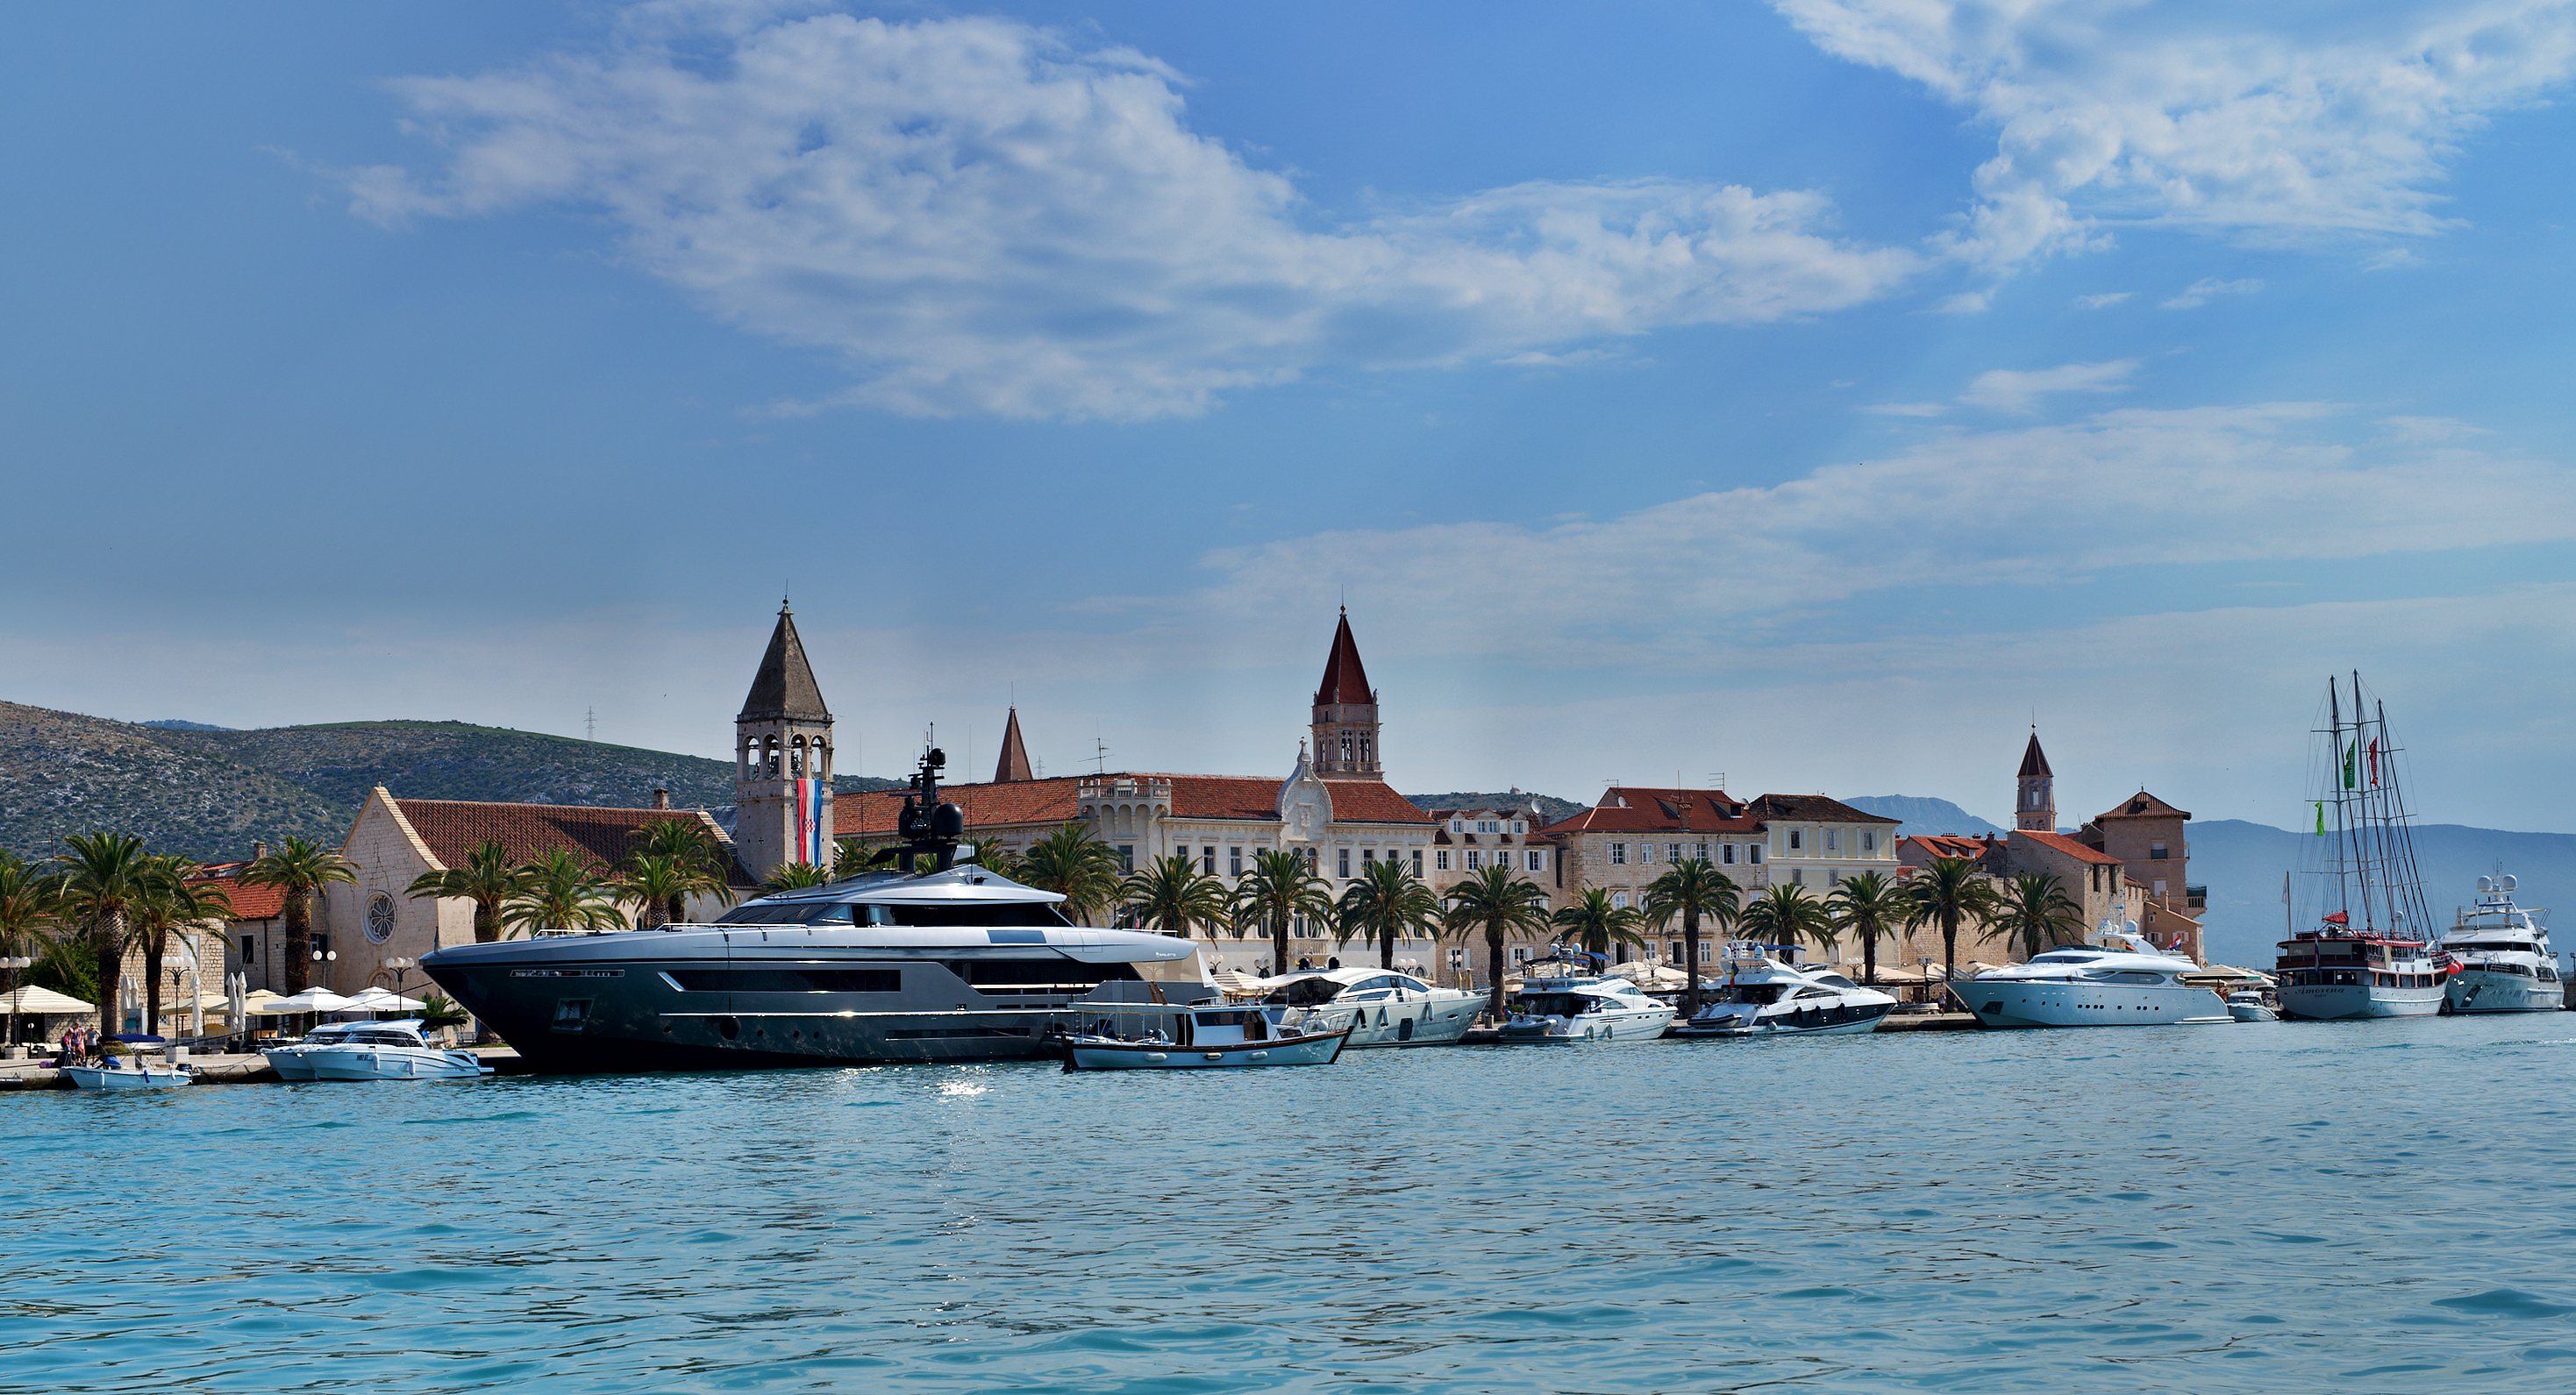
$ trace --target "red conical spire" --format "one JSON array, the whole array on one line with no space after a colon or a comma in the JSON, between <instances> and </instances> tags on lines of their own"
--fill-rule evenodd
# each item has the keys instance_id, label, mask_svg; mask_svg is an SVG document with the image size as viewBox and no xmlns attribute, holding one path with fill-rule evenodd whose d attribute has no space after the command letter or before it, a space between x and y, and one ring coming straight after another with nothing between
<instances>
[{"instance_id":1,"label":"red conical spire","mask_svg":"<svg viewBox=\"0 0 2576 1395\"><path fill-rule=\"evenodd\" d=\"M2051 778L2053 774L2038 740L2034 729L2029 739L2017 778Z\"/></svg>"},{"instance_id":2,"label":"red conical spire","mask_svg":"<svg viewBox=\"0 0 2576 1395\"><path fill-rule=\"evenodd\" d=\"M1323 676L1314 700L1315 706L1374 703L1375 699L1358 652L1345 607L1342 611Z\"/></svg>"},{"instance_id":3,"label":"red conical spire","mask_svg":"<svg viewBox=\"0 0 2576 1395\"><path fill-rule=\"evenodd\" d=\"M1010 709L994 781L998 783L1033 780L1034 776L1031 761L1026 751L1015 706Z\"/></svg>"}]
</instances>

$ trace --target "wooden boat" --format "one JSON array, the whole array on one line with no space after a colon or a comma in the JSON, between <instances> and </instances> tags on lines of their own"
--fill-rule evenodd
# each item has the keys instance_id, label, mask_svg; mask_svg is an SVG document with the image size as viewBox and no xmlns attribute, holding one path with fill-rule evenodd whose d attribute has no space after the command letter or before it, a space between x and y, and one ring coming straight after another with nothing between
<instances>
[{"instance_id":1,"label":"wooden boat","mask_svg":"<svg viewBox=\"0 0 2576 1395\"><path fill-rule=\"evenodd\" d=\"M59 1068L62 1075L71 1080L77 1088L115 1090L174 1087L193 1085L193 1074L186 1064L158 1065L132 1058L131 1062L114 1060L103 1066L66 1065Z\"/></svg>"},{"instance_id":2,"label":"wooden boat","mask_svg":"<svg viewBox=\"0 0 2576 1395\"><path fill-rule=\"evenodd\" d=\"M1068 1034L1064 1037L1065 1071L1164 1069L1194 1069L1329 1064L1337 1059L1353 1030L1349 1024L1335 1030L1305 1031L1295 1018L1274 1028L1260 1007L1174 1007L1151 1015L1169 1018L1172 1030L1167 1034L1158 1026L1132 1038L1101 1032Z\"/></svg>"}]
</instances>

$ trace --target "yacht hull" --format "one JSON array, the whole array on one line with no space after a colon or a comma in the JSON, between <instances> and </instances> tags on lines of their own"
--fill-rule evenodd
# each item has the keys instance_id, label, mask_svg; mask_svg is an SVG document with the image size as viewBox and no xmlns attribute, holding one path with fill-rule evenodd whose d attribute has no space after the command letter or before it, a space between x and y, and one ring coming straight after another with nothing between
<instances>
[{"instance_id":1,"label":"yacht hull","mask_svg":"<svg viewBox=\"0 0 2576 1395\"><path fill-rule=\"evenodd\" d=\"M2224 1001L2210 989L2184 986L2137 986L2065 980L2017 981L1966 980L1949 982L1947 988L1985 1028L2099 1027L2221 1024L2235 1021Z\"/></svg>"},{"instance_id":2,"label":"yacht hull","mask_svg":"<svg viewBox=\"0 0 2576 1395\"><path fill-rule=\"evenodd\" d=\"M1666 1008L1659 1012L1643 1010L1603 1014L1589 1014L1571 1019L1552 1017L1538 1019L1518 1018L1505 1021L1496 1040L1505 1044L1569 1044L1583 1042L1622 1043L1658 1040L1674 1018L1674 1009Z\"/></svg>"},{"instance_id":3,"label":"yacht hull","mask_svg":"<svg viewBox=\"0 0 2576 1395\"><path fill-rule=\"evenodd\" d=\"M2289 1020L2365 1020L2433 1015L2440 1009L2445 991L2441 987L2390 987L2366 984L2305 985L2285 983L2277 989L2282 1017Z\"/></svg>"},{"instance_id":4,"label":"yacht hull","mask_svg":"<svg viewBox=\"0 0 2576 1395\"><path fill-rule=\"evenodd\" d=\"M543 944L519 955L465 955L445 949L422 965L433 981L510 1045L530 1069L546 1073L744 1069L883 1064L962 1064L1059 1058L1064 1033L1095 1028L1123 1004L1148 1002L1159 989L1185 990L1188 986L1109 981L1086 993L985 993L952 970L966 951L949 948L919 954L779 935L737 935L684 955L649 932ZM823 982L866 984L851 991L691 991L680 986L712 974L750 974L743 982L774 982L778 973L813 973Z\"/></svg>"},{"instance_id":5,"label":"yacht hull","mask_svg":"<svg viewBox=\"0 0 2576 1395\"><path fill-rule=\"evenodd\" d=\"M62 1075L73 1083L77 1089L128 1090L187 1086L194 1083L191 1073L174 1067L150 1066L131 1069L113 1069L91 1066L65 1066L59 1068Z\"/></svg>"},{"instance_id":6,"label":"yacht hull","mask_svg":"<svg viewBox=\"0 0 2576 1395\"><path fill-rule=\"evenodd\" d=\"M1134 1042L1084 1036L1067 1039L1064 1048L1066 1072L1110 1070L1171 1070L1240 1068L1331 1064L1344 1048L1350 1033L1346 1028L1321 1035L1201 1046Z\"/></svg>"},{"instance_id":7,"label":"yacht hull","mask_svg":"<svg viewBox=\"0 0 2576 1395\"><path fill-rule=\"evenodd\" d=\"M1802 1035L1868 1034L1879 1030L1893 1004L1873 1004L1839 1008L1842 1015L1830 1021L1801 1020L1800 1013L1775 1014L1722 1022L1701 1018L1675 1026L1670 1034L1680 1038L1733 1038Z\"/></svg>"},{"instance_id":8,"label":"yacht hull","mask_svg":"<svg viewBox=\"0 0 2576 1395\"><path fill-rule=\"evenodd\" d=\"M1462 996L1454 1000L1422 1000L1344 1007L1332 1004L1306 1009L1308 1020L1328 1031L1349 1028L1348 1049L1431 1046L1454 1044L1462 1039L1487 1003L1482 995Z\"/></svg>"},{"instance_id":9,"label":"yacht hull","mask_svg":"<svg viewBox=\"0 0 2576 1395\"><path fill-rule=\"evenodd\" d=\"M469 1053L389 1047L339 1047L307 1052L304 1058L312 1079L331 1081L466 1079L494 1073Z\"/></svg>"},{"instance_id":10,"label":"yacht hull","mask_svg":"<svg viewBox=\"0 0 2576 1395\"><path fill-rule=\"evenodd\" d=\"M2563 985L2556 982L2541 982L2529 977L2466 969L2452 976L2445 986L2442 1010L2454 1014L2536 1012L2564 1010Z\"/></svg>"}]
</instances>

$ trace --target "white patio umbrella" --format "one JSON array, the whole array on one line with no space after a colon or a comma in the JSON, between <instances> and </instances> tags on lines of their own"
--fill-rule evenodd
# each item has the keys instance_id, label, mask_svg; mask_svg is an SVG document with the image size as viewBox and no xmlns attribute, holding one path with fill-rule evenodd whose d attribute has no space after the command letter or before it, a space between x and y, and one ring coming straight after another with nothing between
<instances>
[{"instance_id":1,"label":"white patio umbrella","mask_svg":"<svg viewBox=\"0 0 2576 1395\"><path fill-rule=\"evenodd\" d=\"M265 1015L281 1015L305 1013L327 1013L344 1010L351 1000L325 989L313 988L291 997L278 998L251 1007L253 1012Z\"/></svg>"},{"instance_id":2,"label":"white patio umbrella","mask_svg":"<svg viewBox=\"0 0 2576 1395\"><path fill-rule=\"evenodd\" d=\"M418 1011L425 1007L425 1001L403 997L383 988L370 988L347 1000L336 1011L371 1012Z\"/></svg>"}]
</instances>

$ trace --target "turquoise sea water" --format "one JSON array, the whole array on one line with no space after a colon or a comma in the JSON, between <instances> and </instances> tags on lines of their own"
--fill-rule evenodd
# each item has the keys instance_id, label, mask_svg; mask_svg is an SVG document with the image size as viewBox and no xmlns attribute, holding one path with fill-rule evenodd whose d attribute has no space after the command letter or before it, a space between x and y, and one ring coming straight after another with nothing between
<instances>
[{"instance_id":1,"label":"turquoise sea water","mask_svg":"<svg viewBox=\"0 0 2576 1395\"><path fill-rule=\"evenodd\" d=\"M2562 1391L2576 1385L2576 1266L2559 1168L2574 1141L2562 1078L2576 1058L2576 1017L2540 1017L1357 1053L1321 1070L1066 1076L1040 1066L204 1088L141 1097L54 1093L0 1097L7 1260L0 1295L0 1390L17 1391L1646 1391L1821 1390Z\"/></svg>"}]
</instances>

